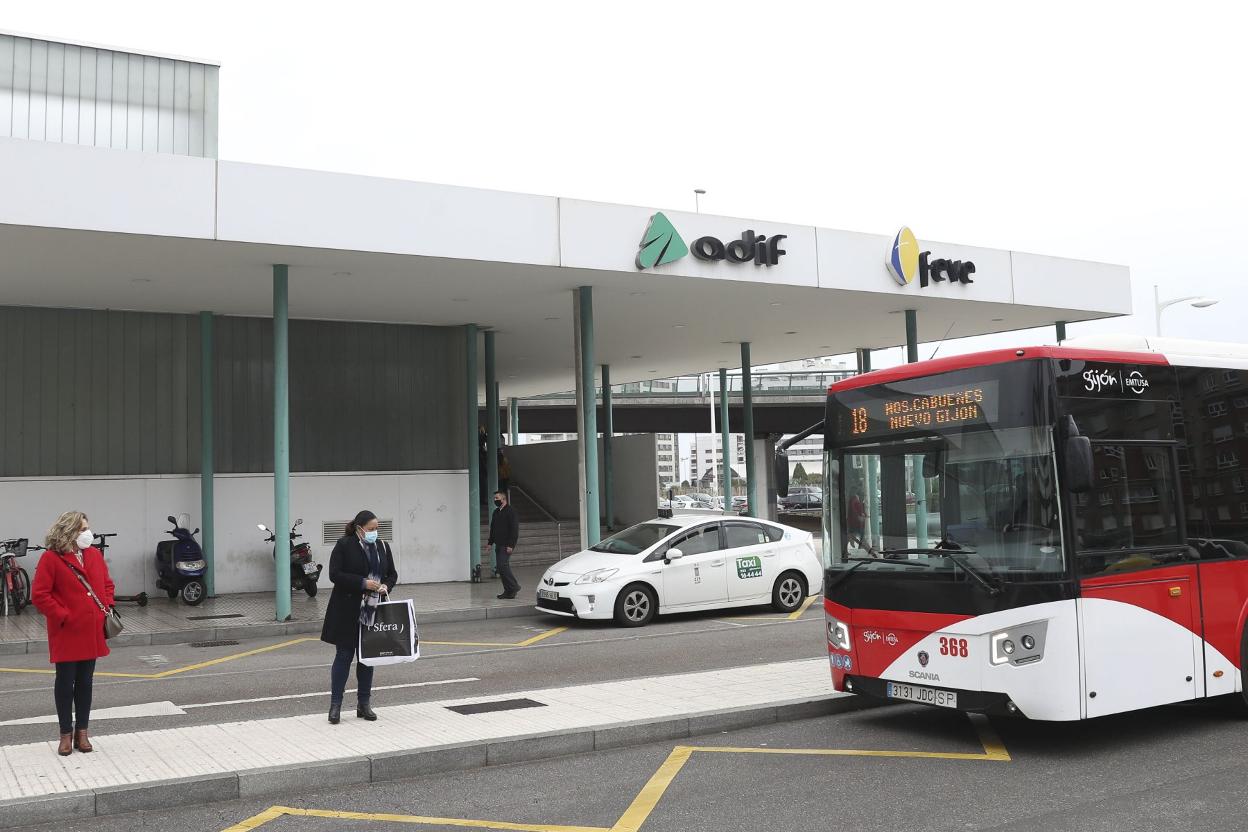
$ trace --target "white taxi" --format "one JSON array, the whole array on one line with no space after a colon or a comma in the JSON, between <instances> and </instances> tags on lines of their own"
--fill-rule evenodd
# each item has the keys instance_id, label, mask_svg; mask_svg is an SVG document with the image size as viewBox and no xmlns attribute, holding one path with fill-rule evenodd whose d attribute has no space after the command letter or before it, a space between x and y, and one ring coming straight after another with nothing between
<instances>
[{"instance_id":1,"label":"white taxi","mask_svg":"<svg viewBox=\"0 0 1248 832\"><path fill-rule=\"evenodd\" d=\"M698 515L677 516L640 523L601 541L597 545L557 562L544 573L537 590L537 607L540 612L583 619L613 619L622 626L635 627L650 623L656 614L769 604L785 613L798 609L809 594L821 591L822 566L815 551L812 534L760 519Z\"/></svg>"}]
</instances>

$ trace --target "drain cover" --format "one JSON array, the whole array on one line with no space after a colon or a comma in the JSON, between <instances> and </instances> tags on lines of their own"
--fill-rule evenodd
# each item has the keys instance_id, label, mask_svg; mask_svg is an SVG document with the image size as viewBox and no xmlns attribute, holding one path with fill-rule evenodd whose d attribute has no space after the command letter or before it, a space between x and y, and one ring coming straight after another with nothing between
<instances>
[{"instance_id":1,"label":"drain cover","mask_svg":"<svg viewBox=\"0 0 1248 832\"><path fill-rule=\"evenodd\" d=\"M234 640L218 640L214 641L191 642L189 646L193 648L208 648L239 645L239 642Z\"/></svg>"},{"instance_id":2,"label":"drain cover","mask_svg":"<svg viewBox=\"0 0 1248 832\"><path fill-rule=\"evenodd\" d=\"M447 709L463 715L467 715L541 707L547 707L544 703L525 698L451 706L447 706Z\"/></svg>"}]
</instances>

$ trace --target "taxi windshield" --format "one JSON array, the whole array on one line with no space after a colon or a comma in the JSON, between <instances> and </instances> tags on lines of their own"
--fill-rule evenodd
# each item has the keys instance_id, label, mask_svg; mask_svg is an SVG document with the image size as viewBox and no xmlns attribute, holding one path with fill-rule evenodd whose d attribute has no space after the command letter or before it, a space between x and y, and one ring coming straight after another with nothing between
<instances>
[{"instance_id":1,"label":"taxi windshield","mask_svg":"<svg viewBox=\"0 0 1248 832\"><path fill-rule=\"evenodd\" d=\"M643 523L631 527L615 534L590 547L590 551L627 555L635 555L647 550L680 528L675 525L656 523Z\"/></svg>"}]
</instances>

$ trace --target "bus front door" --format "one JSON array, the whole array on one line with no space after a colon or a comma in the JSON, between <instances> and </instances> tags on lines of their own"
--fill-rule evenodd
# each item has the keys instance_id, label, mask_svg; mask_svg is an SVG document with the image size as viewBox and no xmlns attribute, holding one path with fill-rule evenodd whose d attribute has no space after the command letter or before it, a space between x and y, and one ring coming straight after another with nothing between
<instances>
[{"instance_id":1,"label":"bus front door","mask_svg":"<svg viewBox=\"0 0 1248 832\"><path fill-rule=\"evenodd\" d=\"M1079 604L1084 667L1084 701L1088 718L1193 699L1199 692L1198 668L1203 666L1199 591L1200 587L1195 563L1083 579Z\"/></svg>"}]
</instances>

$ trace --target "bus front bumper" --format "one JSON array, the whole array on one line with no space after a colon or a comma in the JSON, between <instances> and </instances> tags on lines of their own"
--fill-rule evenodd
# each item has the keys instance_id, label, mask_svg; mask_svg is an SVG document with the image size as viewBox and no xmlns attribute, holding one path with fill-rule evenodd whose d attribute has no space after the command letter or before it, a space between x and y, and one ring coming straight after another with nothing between
<instances>
[{"instance_id":1,"label":"bus front bumper","mask_svg":"<svg viewBox=\"0 0 1248 832\"><path fill-rule=\"evenodd\" d=\"M912 687L919 687L956 694L956 708L889 697L888 692L889 680L848 674L844 678L844 691L880 699L888 702L900 704L928 704L928 706L998 716L1027 717L1005 693L978 691L920 684L902 683Z\"/></svg>"}]
</instances>

